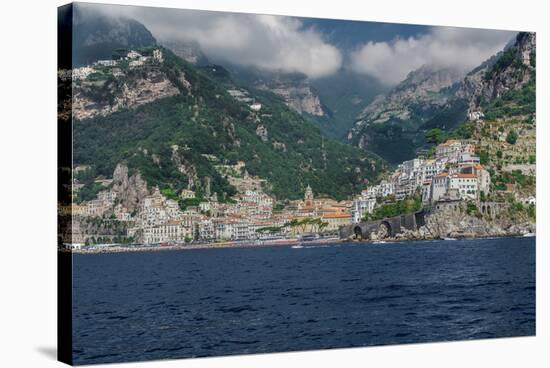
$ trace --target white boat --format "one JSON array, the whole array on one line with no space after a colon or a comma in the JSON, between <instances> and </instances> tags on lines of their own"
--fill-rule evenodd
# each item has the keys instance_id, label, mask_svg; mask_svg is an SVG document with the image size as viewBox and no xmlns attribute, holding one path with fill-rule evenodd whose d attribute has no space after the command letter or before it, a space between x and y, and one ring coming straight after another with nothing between
<instances>
[{"instance_id":1,"label":"white boat","mask_svg":"<svg viewBox=\"0 0 550 368\"><path fill-rule=\"evenodd\" d=\"M454 238L448 237L443 237L443 240L450 241L455 241L458 239Z\"/></svg>"},{"instance_id":2,"label":"white boat","mask_svg":"<svg viewBox=\"0 0 550 368\"><path fill-rule=\"evenodd\" d=\"M522 237L535 237L536 235L536 233L527 233L522 235L524 236Z\"/></svg>"},{"instance_id":3,"label":"white boat","mask_svg":"<svg viewBox=\"0 0 550 368\"><path fill-rule=\"evenodd\" d=\"M301 245L294 245L290 247L294 249L298 249L305 248Z\"/></svg>"}]
</instances>

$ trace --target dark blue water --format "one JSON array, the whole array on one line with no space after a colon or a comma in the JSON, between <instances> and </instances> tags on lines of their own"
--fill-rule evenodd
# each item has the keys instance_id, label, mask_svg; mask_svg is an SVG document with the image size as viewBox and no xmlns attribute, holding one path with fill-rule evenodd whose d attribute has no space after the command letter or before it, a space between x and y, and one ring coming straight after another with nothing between
<instances>
[{"instance_id":1,"label":"dark blue water","mask_svg":"<svg viewBox=\"0 0 550 368\"><path fill-rule=\"evenodd\" d=\"M298 350L535 335L535 238L508 238L488 240L415 242L373 245L346 244L296 249L285 247L246 249L217 249L86 255L74 255L74 364L81 364Z\"/></svg>"}]
</instances>

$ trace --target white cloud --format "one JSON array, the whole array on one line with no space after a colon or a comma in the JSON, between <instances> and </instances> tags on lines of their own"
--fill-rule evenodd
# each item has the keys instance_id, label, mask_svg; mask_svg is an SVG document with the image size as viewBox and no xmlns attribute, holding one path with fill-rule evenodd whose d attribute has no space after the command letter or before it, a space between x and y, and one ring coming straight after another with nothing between
<instances>
[{"instance_id":1,"label":"white cloud","mask_svg":"<svg viewBox=\"0 0 550 368\"><path fill-rule=\"evenodd\" d=\"M250 65L273 71L280 70L294 72L300 72L314 78L332 74L340 68L342 61L340 51L335 47L325 42L320 34L311 29L303 29L301 22L293 18L287 18L275 16L257 15L217 14L209 17L199 24L190 25L188 22L180 35L182 38L198 42L201 48L209 57L226 60L230 62L242 65ZM174 38L174 34L169 31L158 34L160 38Z\"/></svg>"},{"instance_id":2,"label":"white cloud","mask_svg":"<svg viewBox=\"0 0 550 368\"><path fill-rule=\"evenodd\" d=\"M472 69L502 49L514 36L514 32L490 30L456 28L451 27L432 27L428 33L404 39L398 38L390 42L369 42L361 46L351 53L351 69L356 72L373 76L388 85L393 85L403 80L409 72L426 64L430 64L443 67L450 67L466 72Z\"/></svg>"},{"instance_id":3,"label":"white cloud","mask_svg":"<svg viewBox=\"0 0 550 368\"><path fill-rule=\"evenodd\" d=\"M158 40L180 40L197 42L208 57L212 59L226 61L239 65L248 65L271 71L300 72L314 78L327 76L337 71L342 66L342 55L338 49L325 41L320 33L311 28L305 28L300 20L290 17L174 9L117 6L102 6L97 9L112 15L123 15L134 18L143 23Z\"/></svg>"}]
</instances>

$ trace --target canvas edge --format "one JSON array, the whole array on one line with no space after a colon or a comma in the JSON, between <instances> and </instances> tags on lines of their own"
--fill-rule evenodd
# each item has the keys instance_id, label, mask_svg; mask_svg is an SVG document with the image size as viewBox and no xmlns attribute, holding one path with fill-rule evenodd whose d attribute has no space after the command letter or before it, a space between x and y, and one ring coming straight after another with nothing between
<instances>
[{"instance_id":1,"label":"canvas edge","mask_svg":"<svg viewBox=\"0 0 550 368\"><path fill-rule=\"evenodd\" d=\"M70 211L68 216L63 213L63 206L71 203L72 169L72 94L71 81L72 59L73 3L64 5L57 8L58 17L57 34L58 49L57 54L58 91L57 100L58 104L57 145L57 189L58 211L57 268L57 360L70 365L73 365L72 312L72 252L66 250L64 244L71 241L72 217Z\"/></svg>"}]
</instances>

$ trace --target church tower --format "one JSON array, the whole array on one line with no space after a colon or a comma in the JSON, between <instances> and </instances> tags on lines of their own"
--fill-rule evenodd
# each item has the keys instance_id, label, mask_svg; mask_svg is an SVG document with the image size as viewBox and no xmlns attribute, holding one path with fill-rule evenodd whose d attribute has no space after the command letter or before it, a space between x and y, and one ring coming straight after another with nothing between
<instances>
[{"instance_id":1,"label":"church tower","mask_svg":"<svg viewBox=\"0 0 550 368\"><path fill-rule=\"evenodd\" d=\"M304 199L306 209L307 208L312 208L314 204L314 198L312 190L309 184L308 183L307 189L306 187Z\"/></svg>"}]
</instances>

